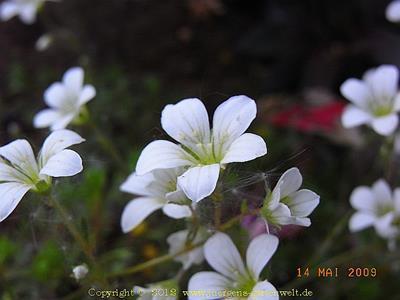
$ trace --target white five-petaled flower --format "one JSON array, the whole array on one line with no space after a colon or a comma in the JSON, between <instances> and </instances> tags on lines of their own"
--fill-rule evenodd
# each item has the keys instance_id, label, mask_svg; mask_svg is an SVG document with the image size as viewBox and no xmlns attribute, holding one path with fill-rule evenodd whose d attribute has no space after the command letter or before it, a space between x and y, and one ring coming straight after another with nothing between
<instances>
[{"instance_id":1,"label":"white five-petaled flower","mask_svg":"<svg viewBox=\"0 0 400 300\"><path fill-rule=\"evenodd\" d=\"M230 98L219 106L214 113L212 130L211 131L208 115L204 104L198 99L193 98L183 100L174 105L167 105L162 112L161 121L162 127L170 136L182 145L177 145L169 141L163 140L154 141L147 145L141 154L135 171L139 174L144 174L153 170L175 167L188 167L187 171L178 178L178 185L192 201L197 202L212 194L218 181L220 171L227 163L249 161L266 154L267 150L265 142L260 136L245 132L255 117L257 109L254 100L244 96L236 96Z\"/></svg>"},{"instance_id":2,"label":"white five-petaled flower","mask_svg":"<svg viewBox=\"0 0 400 300\"><path fill-rule=\"evenodd\" d=\"M204 246L204 254L207 261L217 272L200 272L193 275L188 283L189 299L256 299L279 299L278 293L273 285L266 280L260 281L260 274L276 250L279 242L276 236L265 234L260 235L251 241L246 252L246 266L244 263L237 249L228 235L221 233L216 233L208 240ZM235 298L233 293L237 293ZM230 292L230 296L226 293ZM193 291L192 295L189 294Z\"/></svg>"},{"instance_id":3,"label":"white five-petaled flower","mask_svg":"<svg viewBox=\"0 0 400 300\"><path fill-rule=\"evenodd\" d=\"M352 78L345 81L340 88L342 95L352 102L345 109L342 116L342 122L343 126L348 128L366 124L370 125L377 133L386 136L392 134L395 130L399 121L397 113L400 109L400 97L398 91L398 80L399 76L397 67L390 65L383 65L377 68L367 71L364 75L362 80Z\"/></svg>"},{"instance_id":4,"label":"white five-petaled flower","mask_svg":"<svg viewBox=\"0 0 400 300\"><path fill-rule=\"evenodd\" d=\"M302 184L302 176L300 172L297 168L292 168L288 170L281 176L272 192L268 193L261 211L262 216L270 223L276 225L285 225L292 224L304 226L310 226L312 221L306 216L309 216L319 203L320 199L319 195L307 189L303 189L299 190Z\"/></svg>"},{"instance_id":5,"label":"white five-petaled flower","mask_svg":"<svg viewBox=\"0 0 400 300\"><path fill-rule=\"evenodd\" d=\"M203 230L199 229L193 239L189 244L188 241L189 230L182 230L174 233L168 236L167 241L169 245L169 254L174 255L185 249L187 246L192 245L192 246L205 240L206 236L205 232ZM204 259L203 248L202 246L198 246L192 250L183 254L179 255L174 258L175 261L182 263L183 267L185 270L190 268L192 264L198 264L202 263Z\"/></svg>"},{"instance_id":6,"label":"white five-petaled flower","mask_svg":"<svg viewBox=\"0 0 400 300\"><path fill-rule=\"evenodd\" d=\"M69 130L61 130L51 133L45 141L36 160L31 146L28 141L22 139L16 140L4 146L0 147L0 222L7 218L16 207L22 198L29 190L33 190L37 192L42 192L48 189L51 183L51 177L61 177L72 176L82 171L82 160L78 153L67 148L73 145L81 143L85 140L74 132Z\"/></svg>"},{"instance_id":7,"label":"white five-petaled flower","mask_svg":"<svg viewBox=\"0 0 400 300\"><path fill-rule=\"evenodd\" d=\"M373 225L378 235L386 239L391 240L400 236L400 188L396 188L393 193L385 180L381 179L373 184L371 188L366 186L357 187L352 193L350 197L350 202L353 208L357 210L350 219L349 225L350 231L354 232L359 231L371 226Z\"/></svg>"},{"instance_id":8,"label":"white five-petaled flower","mask_svg":"<svg viewBox=\"0 0 400 300\"><path fill-rule=\"evenodd\" d=\"M6 21L18 15L21 21L26 24L31 24L35 22L37 12L46 0L5 0L0 6L0 18L2 21Z\"/></svg>"},{"instance_id":9,"label":"white five-petaled flower","mask_svg":"<svg viewBox=\"0 0 400 300\"><path fill-rule=\"evenodd\" d=\"M398 0L394 0L396 1L393 1L387 6L386 11L386 17L389 21L397 23L398 22L400 22L400 1Z\"/></svg>"},{"instance_id":10,"label":"white five-petaled flower","mask_svg":"<svg viewBox=\"0 0 400 300\"><path fill-rule=\"evenodd\" d=\"M77 67L73 67L65 72L63 76L62 82L53 83L44 93L44 101L50 108L40 111L34 118L34 127L41 128L49 127L53 130L63 129L70 123L74 121L79 123L80 119L80 114L85 112L85 104L92 99L93 99L96 94L95 88L91 85L83 85L84 73L83 68Z\"/></svg>"},{"instance_id":11,"label":"white five-petaled flower","mask_svg":"<svg viewBox=\"0 0 400 300\"><path fill-rule=\"evenodd\" d=\"M190 202L182 191L177 188L176 179L184 171L180 168L172 168L174 169L155 170L144 175L140 176L135 173L131 174L121 186L120 189L125 192L131 193L139 196L128 203L123 211L121 219L121 225L123 232L128 232L133 229L143 221L148 216L155 211L162 208L163 212L169 217L177 219L191 216L191 211L188 205L183 204Z\"/></svg>"}]
</instances>

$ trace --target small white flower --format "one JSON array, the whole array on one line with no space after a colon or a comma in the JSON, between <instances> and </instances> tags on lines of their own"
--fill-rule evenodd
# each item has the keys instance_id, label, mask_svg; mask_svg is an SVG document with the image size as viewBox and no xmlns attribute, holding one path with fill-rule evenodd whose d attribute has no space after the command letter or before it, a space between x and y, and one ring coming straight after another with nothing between
<instances>
[{"instance_id":1,"label":"small white flower","mask_svg":"<svg viewBox=\"0 0 400 300\"><path fill-rule=\"evenodd\" d=\"M177 300L179 297L179 287L177 281L173 279L167 280L160 282L149 284L148 283L147 288L140 287L138 286L134 286L134 290L135 294L140 296L136 300Z\"/></svg>"},{"instance_id":2,"label":"small white flower","mask_svg":"<svg viewBox=\"0 0 400 300\"><path fill-rule=\"evenodd\" d=\"M318 206L320 199L319 195L307 189L303 189L299 190L302 184L302 177L300 171L296 168L292 168L288 170L281 176L272 192L269 192L267 196L263 207L261 211L262 216L269 222L275 225L286 225L291 224L305 226L310 226L311 222L308 217L317 206Z\"/></svg>"},{"instance_id":3,"label":"small white flower","mask_svg":"<svg viewBox=\"0 0 400 300\"><path fill-rule=\"evenodd\" d=\"M400 235L400 188L396 188L393 193L385 180L381 179L373 184L371 188L364 186L357 187L352 193L350 197L350 202L353 208L357 210L350 219L349 224L350 231L356 232L372 226L374 227L378 235L391 241Z\"/></svg>"},{"instance_id":4,"label":"small white flower","mask_svg":"<svg viewBox=\"0 0 400 300\"><path fill-rule=\"evenodd\" d=\"M31 24L35 22L37 12L46 0L5 0L0 6L0 19L3 21L7 21L15 16L19 16L21 21L26 24Z\"/></svg>"},{"instance_id":5,"label":"small white flower","mask_svg":"<svg viewBox=\"0 0 400 300\"><path fill-rule=\"evenodd\" d=\"M400 99L398 91L398 70L396 66L388 65L383 65L377 68L367 71L364 75L362 80L352 78L345 81L340 88L342 95L352 102L345 109L342 116L342 123L344 127L349 128L358 126L364 124L368 124L379 134L387 136L394 132L398 124L399 119L397 113L400 109Z\"/></svg>"},{"instance_id":6,"label":"small white flower","mask_svg":"<svg viewBox=\"0 0 400 300\"><path fill-rule=\"evenodd\" d=\"M89 270L86 264L82 264L82 265L75 266L72 271L72 277L74 278L78 281L84 278L85 278L89 271Z\"/></svg>"},{"instance_id":7,"label":"small white flower","mask_svg":"<svg viewBox=\"0 0 400 300\"><path fill-rule=\"evenodd\" d=\"M187 242L188 238L189 230L182 230L174 233L167 237L167 241L169 245L169 254L173 255L185 249L189 245L195 245L206 239L206 233L200 229L196 232L196 235L190 243ZM200 246L190 251L175 257L174 260L182 263L183 267L185 270L190 268L192 264L199 264L203 262L204 258L203 252L203 248L204 247Z\"/></svg>"},{"instance_id":8,"label":"small white flower","mask_svg":"<svg viewBox=\"0 0 400 300\"><path fill-rule=\"evenodd\" d=\"M123 211L121 219L121 226L124 233L128 232L133 229L143 221L148 216L155 211L162 208L163 212L169 217L177 219L191 216L191 211L188 205L183 205L189 201L183 192L177 188L176 179L182 172L182 168L174 168L176 169L155 170L144 175L140 176L135 173L131 174L125 182L120 187L121 191L130 193L141 196L130 201L126 206Z\"/></svg>"},{"instance_id":9,"label":"small white flower","mask_svg":"<svg viewBox=\"0 0 400 300\"><path fill-rule=\"evenodd\" d=\"M264 140L259 136L245 132L255 117L257 109L254 100L244 96L236 96L230 98L219 106L214 113L212 131L210 127L208 115L204 104L198 99L193 98L183 100L174 105L167 105L162 112L161 123L163 128L170 136L182 145L177 145L169 141L163 140L154 141L145 147L137 163L136 172L141 175L156 169L162 169L174 167L188 167L187 171L178 178L178 184L191 201L197 202L212 194L216 187L220 171L227 163L248 161L267 154L267 149Z\"/></svg>"},{"instance_id":10,"label":"small white flower","mask_svg":"<svg viewBox=\"0 0 400 300\"><path fill-rule=\"evenodd\" d=\"M82 171L82 160L78 153L67 148L73 145L81 143L85 140L74 132L69 130L61 130L51 133L45 141L36 160L31 146L28 141L22 139L16 140L0 148L0 222L7 218L16 207L24 195L30 190L38 192L42 192L48 189L51 183L51 177L63 177L72 176Z\"/></svg>"},{"instance_id":11,"label":"small white flower","mask_svg":"<svg viewBox=\"0 0 400 300\"><path fill-rule=\"evenodd\" d=\"M386 17L389 21L397 23L398 22L400 22L400 1L398 0L394 1L393 1L387 6L386 11Z\"/></svg>"},{"instance_id":12,"label":"small white flower","mask_svg":"<svg viewBox=\"0 0 400 300\"><path fill-rule=\"evenodd\" d=\"M66 71L61 82L54 83L44 92L44 101L50 108L40 111L34 118L33 124L37 128L42 128L49 127L53 130L64 129L71 121L79 122L80 113L84 112L85 104L95 97L96 91L92 85L83 85L84 73L82 68L78 67L74 67Z\"/></svg>"},{"instance_id":13,"label":"small white flower","mask_svg":"<svg viewBox=\"0 0 400 300\"><path fill-rule=\"evenodd\" d=\"M246 267L237 249L228 235L221 233L217 233L208 240L204 246L204 254L207 261L217 272L200 272L192 276L188 285L189 294L189 299L231 299L236 297L223 297L220 293L239 291L248 295L237 299L279 299L278 293L273 285L266 280L260 281L259 277L262 271L276 250L279 242L276 236L265 234L260 235L251 241L246 252ZM204 295L195 295L194 292L200 292ZM190 295L191 290L194 295ZM263 296L258 296L263 293Z\"/></svg>"}]
</instances>

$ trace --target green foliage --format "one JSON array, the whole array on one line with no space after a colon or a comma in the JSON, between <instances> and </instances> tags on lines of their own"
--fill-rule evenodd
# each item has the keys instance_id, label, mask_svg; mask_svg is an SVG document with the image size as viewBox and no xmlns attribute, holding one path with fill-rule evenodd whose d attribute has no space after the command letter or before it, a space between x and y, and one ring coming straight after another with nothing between
<instances>
[{"instance_id":1,"label":"green foliage","mask_svg":"<svg viewBox=\"0 0 400 300\"><path fill-rule=\"evenodd\" d=\"M55 242L50 240L44 243L41 248L37 254L33 259L31 268L33 277L38 280L44 282L54 279L56 279L65 274L64 265L64 254L60 250L59 246Z\"/></svg>"}]
</instances>

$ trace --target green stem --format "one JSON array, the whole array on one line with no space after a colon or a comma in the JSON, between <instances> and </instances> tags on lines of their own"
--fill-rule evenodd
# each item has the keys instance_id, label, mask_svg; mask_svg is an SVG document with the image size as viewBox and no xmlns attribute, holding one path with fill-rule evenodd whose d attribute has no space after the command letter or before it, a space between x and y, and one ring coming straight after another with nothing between
<instances>
[{"instance_id":1,"label":"green stem","mask_svg":"<svg viewBox=\"0 0 400 300\"><path fill-rule=\"evenodd\" d=\"M207 241L205 240L198 243L184 249L174 254L168 254L155 258L134 266L126 268L124 270L109 274L110 275L106 276L110 278L123 276L132 274L137 273L146 269L169 261L180 255L184 254L194 249L203 245ZM229 220L223 224L217 229L220 231L225 231L230 228L238 222L245 215L254 214L258 214L259 209L257 209L246 213L238 215Z\"/></svg>"},{"instance_id":2,"label":"green stem","mask_svg":"<svg viewBox=\"0 0 400 300\"><path fill-rule=\"evenodd\" d=\"M87 257L91 263L94 263L95 261L93 254L90 247L87 242L82 236L75 226L71 221L70 217L63 207L54 197L50 195L49 197L49 201L52 206L57 210L63 221L63 222L70 233L79 245L82 251Z\"/></svg>"},{"instance_id":3,"label":"green stem","mask_svg":"<svg viewBox=\"0 0 400 300\"><path fill-rule=\"evenodd\" d=\"M49 201L52 206L56 209L61 217L64 224L72 236L79 245L82 251L85 255L90 263L94 274L99 274L101 275L95 278L102 284L102 286L106 288L109 287L109 284L104 276L104 273L98 265L96 261L90 245L83 237L75 226L71 219L69 215L64 208L53 196L49 195Z\"/></svg>"}]
</instances>

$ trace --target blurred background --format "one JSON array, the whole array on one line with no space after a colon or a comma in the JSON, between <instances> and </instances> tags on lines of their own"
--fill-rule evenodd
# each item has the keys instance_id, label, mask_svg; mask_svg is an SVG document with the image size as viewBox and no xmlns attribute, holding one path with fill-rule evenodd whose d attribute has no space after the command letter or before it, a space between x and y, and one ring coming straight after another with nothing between
<instances>
[{"instance_id":1,"label":"blurred background","mask_svg":"<svg viewBox=\"0 0 400 300\"><path fill-rule=\"evenodd\" d=\"M58 2L46 2L33 25L25 25L17 18L0 24L0 145L17 138L28 138L38 151L48 131L33 129L32 117L44 107L43 92L52 83L59 80L68 68L81 65L85 71L85 81L96 86L97 96L88 105L93 126L73 128L88 140L79 149L85 164L84 173L71 179L63 179L56 185L57 194L71 213L75 222L92 244L98 260L106 270L116 271L169 252L165 237L186 226L183 221L177 222L157 212L131 234L123 235L119 223L122 210L131 196L119 192L119 186L133 170L139 153L149 141L167 136L160 127L160 112L165 105L189 97L201 98L211 114L219 103L234 95L245 94L257 101L258 115L250 131L263 135L267 142L269 154L264 158L240 167L239 175L247 176L253 172L270 172L271 185L289 167L298 166L303 174L305 185L321 195L321 203L313 214L311 228L284 228L280 233L282 241L265 274L276 287L296 287L313 291L315 299L400 299L398 283L400 264L399 253L387 251L386 242L378 238L372 230L350 235L346 219L352 211L348 199L353 187L360 185L370 185L385 173L382 163L376 160L381 151L382 139L367 130L344 130L340 124L340 115L346 102L339 94L339 85L349 77L360 77L368 68L384 64L400 65L400 26L385 20L386 0L255 0L251 1L235 0L65 0ZM0 299L86 299L88 286L70 277L72 266L86 262L55 214L36 195L26 196L13 214L0 225ZM171 278L179 269L179 263L169 262L139 273L111 279L112 288L126 288ZM320 266L324 263L342 269L339 278L296 278L297 267ZM347 278L347 267L375 267L378 271L376 278ZM122 168L99 145L110 139L122 162ZM247 227L233 229L233 233L245 248L248 238ZM193 272L209 268L205 265L193 268L182 280L182 288L186 289L187 280ZM244 188L244 193L263 194L262 185ZM50 43L42 48L36 41L45 34Z\"/></svg>"}]
</instances>

